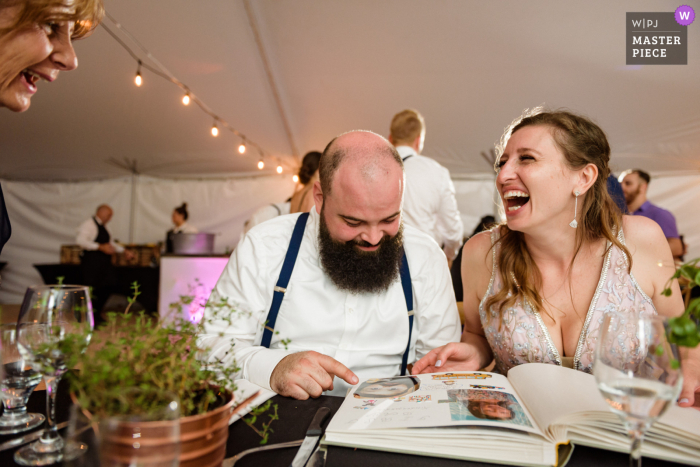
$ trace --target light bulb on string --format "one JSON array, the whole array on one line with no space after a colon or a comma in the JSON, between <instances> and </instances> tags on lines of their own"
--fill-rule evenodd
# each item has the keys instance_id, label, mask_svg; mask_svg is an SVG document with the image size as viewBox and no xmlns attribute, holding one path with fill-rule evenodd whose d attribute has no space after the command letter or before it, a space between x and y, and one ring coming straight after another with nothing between
<instances>
[{"instance_id":1,"label":"light bulb on string","mask_svg":"<svg viewBox=\"0 0 700 467\"><path fill-rule=\"evenodd\" d=\"M276 169L277 173L280 174L283 172L283 169L281 165L278 165Z\"/></svg>"},{"instance_id":2,"label":"light bulb on string","mask_svg":"<svg viewBox=\"0 0 700 467\"><path fill-rule=\"evenodd\" d=\"M247 148L246 147L245 141L242 141L238 147L238 151L240 154L244 154L245 153Z\"/></svg>"},{"instance_id":3,"label":"light bulb on string","mask_svg":"<svg viewBox=\"0 0 700 467\"><path fill-rule=\"evenodd\" d=\"M183 105L188 106L190 102L190 95L188 91L183 97L182 100Z\"/></svg>"},{"instance_id":4,"label":"light bulb on string","mask_svg":"<svg viewBox=\"0 0 700 467\"><path fill-rule=\"evenodd\" d=\"M294 183L298 183L299 182L299 178L298 175L293 175L293 179Z\"/></svg>"},{"instance_id":5,"label":"light bulb on string","mask_svg":"<svg viewBox=\"0 0 700 467\"><path fill-rule=\"evenodd\" d=\"M261 158L257 165L258 167L258 169L262 170L264 167L264 162Z\"/></svg>"},{"instance_id":6,"label":"light bulb on string","mask_svg":"<svg viewBox=\"0 0 700 467\"><path fill-rule=\"evenodd\" d=\"M138 60L138 64L137 71L134 81L136 86L139 87L142 85L142 78L140 70L141 70L141 64L142 64L141 60Z\"/></svg>"},{"instance_id":7,"label":"light bulb on string","mask_svg":"<svg viewBox=\"0 0 700 467\"><path fill-rule=\"evenodd\" d=\"M218 136L219 132L216 122L217 121L215 121L211 129L211 133L214 137Z\"/></svg>"}]
</instances>

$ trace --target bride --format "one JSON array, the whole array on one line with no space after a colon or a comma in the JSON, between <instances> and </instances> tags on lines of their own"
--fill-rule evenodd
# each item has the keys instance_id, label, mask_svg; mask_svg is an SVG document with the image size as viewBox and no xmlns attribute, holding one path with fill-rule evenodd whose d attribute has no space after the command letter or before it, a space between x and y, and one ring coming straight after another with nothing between
<instances>
[{"instance_id":1,"label":"bride","mask_svg":"<svg viewBox=\"0 0 700 467\"><path fill-rule=\"evenodd\" d=\"M659 226L645 217L623 216L607 192L606 183L609 172L610 147L603 131L587 118L564 111L542 112L538 109L513 123L504 134L496 164L497 186L506 215L506 223L471 238L464 246L462 263L465 327L461 340L433 350L414 365L412 374L460 370L477 370L486 366L495 358L496 370L505 374L512 366L532 362L551 363L590 372L598 330L604 313L611 310L656 314L671 317L681 315L684 308L677 281L673 281L670 298L661 294L669 277L674 274L674 264L668 244ZM680 406L693 406L696 391L700 390L700 347L682 352L684 383L679 402Z\"/></svg>"}]
</instances>

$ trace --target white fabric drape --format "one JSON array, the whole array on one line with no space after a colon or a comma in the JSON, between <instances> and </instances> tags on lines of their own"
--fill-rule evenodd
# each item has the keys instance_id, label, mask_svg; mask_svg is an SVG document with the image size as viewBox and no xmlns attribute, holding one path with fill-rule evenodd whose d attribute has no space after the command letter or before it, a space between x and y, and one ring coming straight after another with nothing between
<instances>
[{"instance_id":1,"label":"white fabric drape","mask_svg":"<svg viewBox=\"0 0 700 467\"><path fill-rule=\"evenodd\" d=\"M114 216L107 226L113 239L128 243L131 200L131 177L103 181L44 183L1 181L12 226L12 237L3 250L0 260L8 263L1 273L0 303L21 303L26 286L43 283L33 264L59 262L60 245L75 243L76 230L83 221L93 215L97 206L104 203L113 207ZM187 201L190 215L188 222L203 232L217 233L214 249L219 253L232 250L237 244L245 221L256 209L265 204L283 201L293 194L294 186L291 177L267 176L253 178L209 179L194 180L158 179L140 176L136 178L136 199L134 205L134 243L153 243L164 241L167 230L172 228L171 215L174 208Z\"/></svg>"},{"instance_id":2,"label":"white fabric drape","mask_svg":"<svg viewBox=\"0 0 700 467\"><path fill-rule=\"evenodd\" d=\"M43 282L32 264L59 262L60 245L74 243L76 230L80 223L92 215L98 204L105 203L114 207L114 216L108 225L112 237L124 242L128 241L131 198L131 177L103 181L67 183L44 183L1 181L13 229L12 237L3 250L0 260L9 263L1 273L0 303L20 303L26 286ZM137 177L134 219L134 243L161 242L171 225L171 211L185 201L190 212L189 222L203 232L218 233L214 247L218 253L233 249L239 240L245 220L257 209L265 204L284 201L292 194L294 187L291 177L267 176L257 178L184 180L159 178ZM649 188L649 200L675 214L679 230L689 247L688 259L700 257L700 218L697 206L700 199L700 175L686 176L654 177ZM495 213L493 178L480 180L454 180L457 201L466 235L471 233L482 216Z\"/></svg>"}]
</instances>

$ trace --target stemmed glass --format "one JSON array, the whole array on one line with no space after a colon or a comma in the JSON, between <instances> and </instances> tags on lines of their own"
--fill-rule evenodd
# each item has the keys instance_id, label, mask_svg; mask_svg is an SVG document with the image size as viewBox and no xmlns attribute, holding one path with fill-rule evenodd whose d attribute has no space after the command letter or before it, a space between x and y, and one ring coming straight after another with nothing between
<instances>
[{"instance_id":1,"label":"stemmed glass","mask_svg":"<svg viewBox=\"0 0 700 467\"><path fill-rule=\"evenodd\" d=\"M94 325L92 308L88 288L83 286L56 285L30 287L27 291L21 308L17 326L18 347L23 357L32 363L33 367L43 375L46 386L47 402L46 429L39 440L17 451L14 457L15 461L22 465L48 465L73 458L83 454L85 445L66 444L57 432L55 419L56 407L56 393L59 381L68 369L67 360L74 354L84 352L89 342Z\"/></svg>"},{"instance_id":2,"label":"stemmed glass","mask_svg":"<svg viewBox=\"0 0 700 467\"><path fill-rule=\"evenodd\" d=\"M621 312L609 312L604 317L597 343L593 371L600 391L614 413L621 417L631 439L630 466L641 467L641 448L644 435L653 422L662 415L681 393L682 375L678 363L678 354L676 346L667 342L664 318L647 313Z\"/></svg>"},{"instance_id":3,"label":"stemmed glass","mask_svg":"<svg viewBox=\"0 0 700 467\"><path fill-rule=\"evenodd\" d=\"M4 371L4 377L0 377L0 393L5 409L0 419L0 435L15 434L35 428L44 422L44 416L36 413L27 413L26 407L27 401L33 390L41 381L41 375L21 356L17 344L16 324L1 324L0 329L0 342L4 351L2 355L2 367Z\"/></svg>"}]
</instances>

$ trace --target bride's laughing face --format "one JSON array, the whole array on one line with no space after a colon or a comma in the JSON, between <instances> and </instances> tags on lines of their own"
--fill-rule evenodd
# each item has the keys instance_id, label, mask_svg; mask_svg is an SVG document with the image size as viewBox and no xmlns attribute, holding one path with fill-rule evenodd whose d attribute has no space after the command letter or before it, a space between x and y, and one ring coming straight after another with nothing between
<instances>
[{"instance_id":1,"label":"bride's laughing face","mask_svg":"<svg viewBox=\"0 0 700 467\"><path fill-rule=\"evenodd\" d=\"M72 70L77 67L77 60L72 44L72 38L74 23L65 21L57 22L48 20L40 24L36 23L18 30L13 30L0 36L0 106L4 106L15 112L22 112L29 108L32 96L37 92L37 81L42 80L50 82L56 79L59 72ZM14 23L19 12L19 7L8 7L0 9L0 29L11 27Z\"/></svg>"},{"instance_id":2,"label":"bride's laughing face","mask_svg":"<svg viewBox=\"0 0 700 467\"><path fill-rule=\"evenodd\" d=\"M498 163L497 187L503 203L509 229L517 231L527 232L549 225L566 225L573 219L574 203L573 188L575 184L575 173L567 166L564 156L555 143L549 126L535 125L521 128L512 134Z\"/></svg>"}]
</instances>

